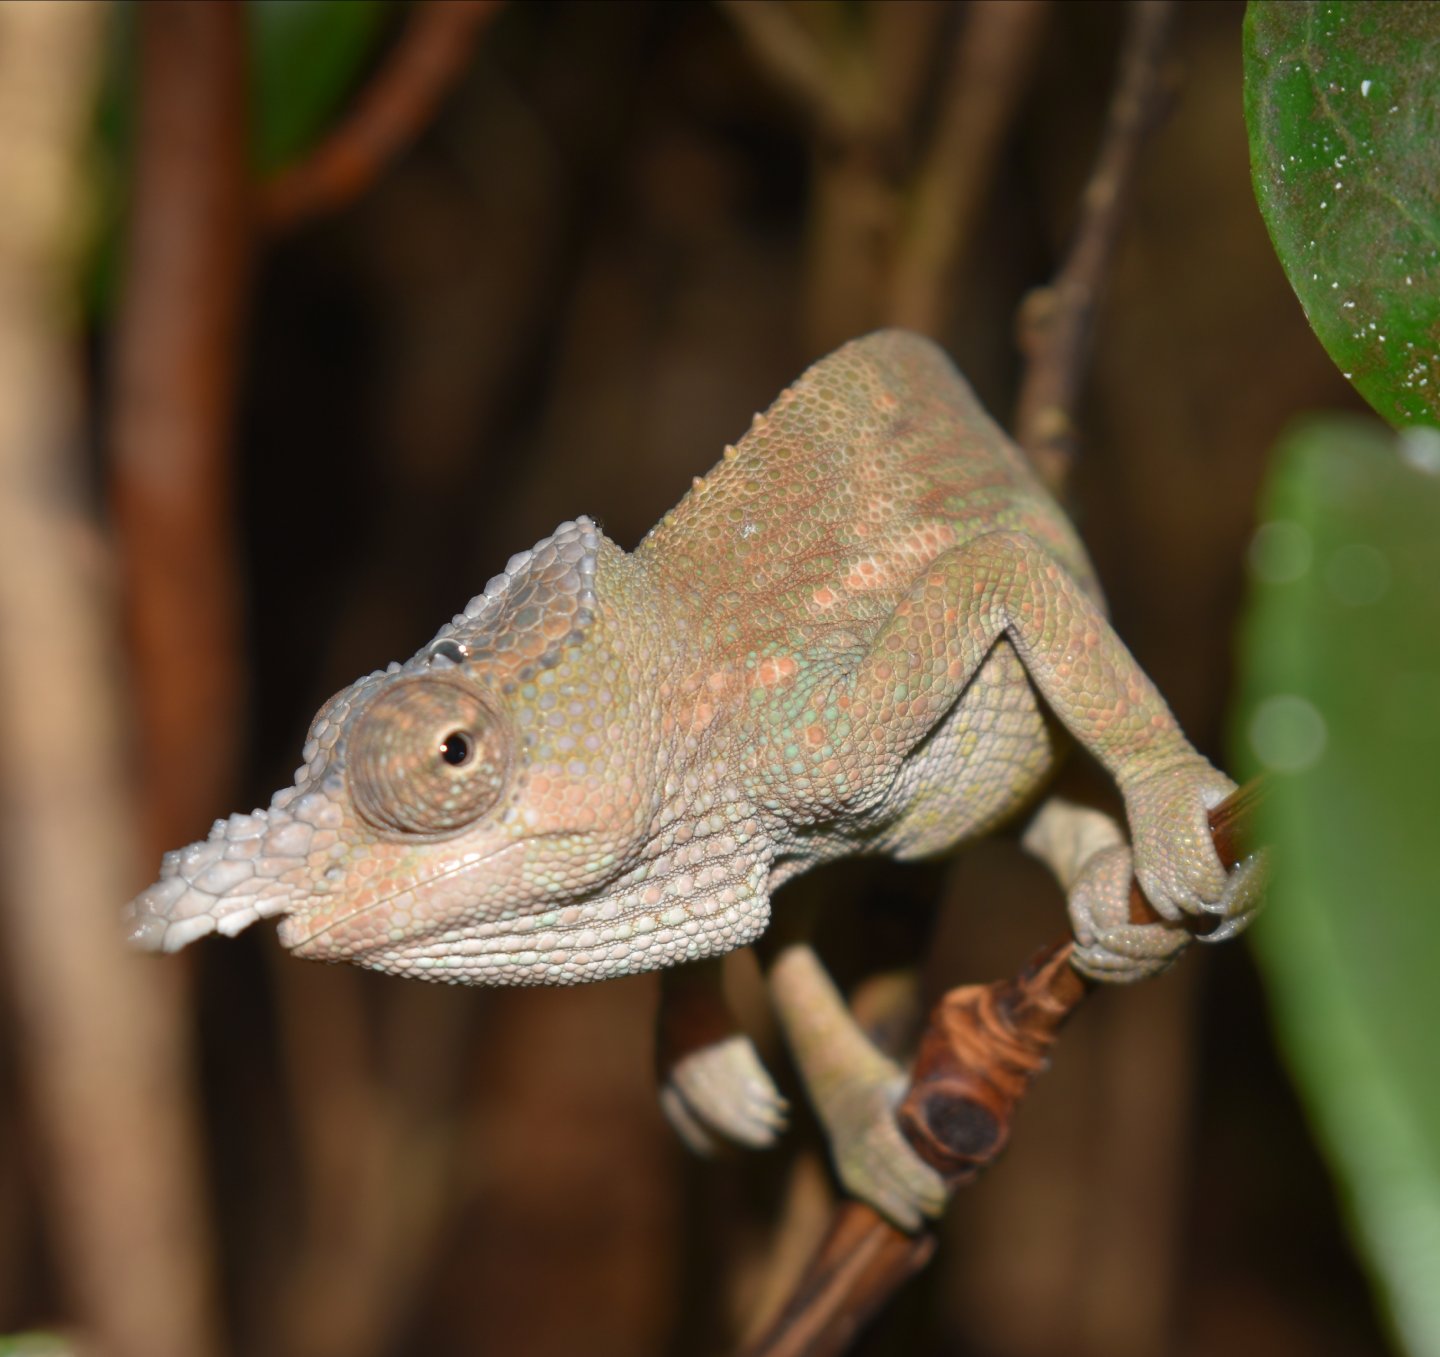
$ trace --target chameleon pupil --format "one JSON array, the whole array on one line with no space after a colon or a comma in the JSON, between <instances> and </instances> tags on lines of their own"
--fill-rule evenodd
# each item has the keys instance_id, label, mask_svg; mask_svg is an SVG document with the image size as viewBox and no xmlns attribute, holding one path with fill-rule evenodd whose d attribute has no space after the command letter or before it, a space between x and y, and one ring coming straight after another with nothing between
<instances>
[{"instance_id":1,"label":"chameleon pupil","mask_svg":"<svg viewBox=\"0 0 1440 1357\"><path fill-rule=\"evenodd\" d=\"M454 767L464 766L470 759L473 752L473 741L467 732L457 730L447 735L440 747L441 756L446 763Z\"/></svg>"}]
</instances>

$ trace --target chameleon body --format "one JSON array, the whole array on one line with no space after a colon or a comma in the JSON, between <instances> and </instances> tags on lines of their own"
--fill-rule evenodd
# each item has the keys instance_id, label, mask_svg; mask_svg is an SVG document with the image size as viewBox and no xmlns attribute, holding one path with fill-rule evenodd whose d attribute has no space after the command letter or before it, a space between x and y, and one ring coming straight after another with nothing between
<instances>
[{"instance_id":1,"label":"chameleon body","mask_svg":"<svg viewBox=\"0 0 1440 1357\"><path fill-rule=\"evenodd\" d=\"M775 887L817 863L860 852L925 857L984 833L1034 799L1057 755L1050 712L1112 772L1125 796L1136 875L1163 917L1209 909L1239 928L1253 894L1222 869L1209 840L1205 811L1234 787L1190 747L1159 696L1105 621L1097 579L1067 519L938 348L918 336L888 330L851 343L809 369L629 555L581 517L516 558L416 656L343 689L316 716L296 779L263 810L217 822L208 840L166 856L160 879L128 907L137 944L171 951L214 929L231 935L257 918L281 915L280 938L295 953L431 980L481 984L567 984L701 960L749 943L766 928ZM1119 835L1050 818L1032 845L1067 881L1083 961L1093 973L1126 977L1153 969L1175 951L1175 930L1132 928L1120 906L1132 860ZM778 997L801 1064L830 1071L807 1078L853 1142L886 1118L894 1068L877 1064L856 1079L874 1094L859 1121L824 1050L854 1043L836 998L806 961ZM681 1126L763 1141L781 1105L750 1051L731 1042L673 1102ZM906 1224L933 1206L933 1184L915 1172L896 1198L866 1181L858 1189Z\"/></svg>"}]
</instances>

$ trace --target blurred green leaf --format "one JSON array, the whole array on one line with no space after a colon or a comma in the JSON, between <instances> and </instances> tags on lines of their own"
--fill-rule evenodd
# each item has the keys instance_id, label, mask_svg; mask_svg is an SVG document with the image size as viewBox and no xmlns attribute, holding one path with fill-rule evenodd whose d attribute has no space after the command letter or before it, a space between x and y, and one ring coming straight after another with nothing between
<instances>
[{"instance_id":1,"label":"blurred green leaf","mask_svg":"<svg viewBox=\"0 0 1440 1357\"><path fill-rule=\"evenodd\" d=\"M1274 785L1260 828L1279 859L1269 908L1254 931L1279 1034L1347 1200L1354 1229L1403 1342L1413 1354L1440 1354L1440 1006L1440 472L1440 433L1421 426L1393 435L1367 420L1317 419L1292 432L1281 448L1251 555L1254 591L1244 629L1242 701L1235 733L1235 764L1248 772L1270 769Z\"/></svg>"},{"instance_id":2,"label":"blurred green leaf","mask_svg":"<svg viewBox=\"0 0 1440 1357\"><path fill-rule=\"evenodd\" d=\"M1440 140L1440 4L1388 3L1252 0L1245 23L1245 101L1255 193L1277 253L1317 335L1335 362L1377 412L1394 426L1440 421Z\"/></svg>"},{"instance_id":3,"label":"blurred green leaf","mask_svg":"<svg viewBox=\"0 0 1440 1357\"><path fill-rule=\"evenodd\" d=\"M0 1337L0 1357L71 1357L75 1350L68 1341L56 1335L41 1333L25 1333Z\"/></svg>"},{"instance_id":4,"label":"blurred green leaf","mask_svg":"<svg viewBox=\"0 0 1440 1357\"><path fill-rule=\"evenodd\" d=\"M299 156L328 126L350 92L381 35L389 7L387 0L249 0L247 7L252 48L252 153L255 166L263 176Z\"/></svg>"}]
</instances>

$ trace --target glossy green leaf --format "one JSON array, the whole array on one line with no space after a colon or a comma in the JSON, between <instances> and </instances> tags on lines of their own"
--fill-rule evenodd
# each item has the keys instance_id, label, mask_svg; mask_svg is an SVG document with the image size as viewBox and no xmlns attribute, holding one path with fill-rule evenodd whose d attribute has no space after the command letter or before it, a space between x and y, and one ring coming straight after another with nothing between
<instances>
[{"instance_id":1,"label":"glossy green leaf","mask_svg":"<svg viewBox=\"0 0 1440 1357\"><path fill-rule=\"evenodd\" d=\"M262 175L296 157L326 129L340 109L377 45L390 7L385 0L249 0L247 11L252 48L252 155Z\"/></svg>"},{"instance_id":2,"label":"glossy green leaf","mask_svg":"<svg viewBox=\"0 0 1440 1357\"><path fill-rule=\"evenodd\" d=\"M1274 785L1260 828L1278 857L1269 909L1252 933L1267 977L1276 1027L1346 1198L1355 1233L1407 1351L1440 1357L1440 859L1440 433L1422 426L1393 435L1367 420L1315 420L1294 432L1282 446L1252 550L1253 589L1242 644L1242 701L1236 721L1234 763L1248 773L1269 769Z\"/></svg>"},{"instance_id":3,"label":"glossy green leaf","mask_svg":"<svg viewBox=\"0 0 1440 1357\"><path fill-rule=\"evenodd\" d=\"M1277 253L1318 337L1335 362L1382 417L1394 425L1440 424L1440 64L1440 3L1252 0L1245 25L1245 101L1255 193Z\"/></svg>"}]
</instances>

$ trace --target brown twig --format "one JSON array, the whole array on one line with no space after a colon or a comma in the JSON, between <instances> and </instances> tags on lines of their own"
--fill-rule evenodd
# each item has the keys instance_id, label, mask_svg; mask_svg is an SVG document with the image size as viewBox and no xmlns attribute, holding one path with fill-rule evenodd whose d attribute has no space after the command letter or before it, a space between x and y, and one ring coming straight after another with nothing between
<instances>
[{"instance_id":1,"label":"brown twig","mask_svg":"<svg viewBox=\"0 0 1440 1357\"><path fill-rule=\"evenodd\" d=\"M914 177L905 223L896 246L887 305L887 322L937 336L954 302L948 285L958 260L963 256L1033 65L1048 9L1047 0L973 0L958 38L937 126Z\"/></svg>"},{"instance_id":2,"label":"brown twig","mask_svg":"<svg viewBox=\"0 0 1440 1357\"><path fill-rule=\"evenodd\" d=\"M1026 297L1019 318L1019 340L1026 362L1015 418L1016 435L1048 485L1056 489L1063 483L1074 454L1074 406L1087 363L1094 311L1115 251L1144 137L1155 119L1162 87L1161 64L1173 18L1173 0L1135 0L1120 60L1119 76L1095 164L1082 196L1080 219L1069 253L1054 281Z\"/></svg>"},{"instance_id":3,"label":"brown twig","mask_svg":"<svg viewBox=\"0 0 1440 1357\"><path fill-rule=\"evenodd\" d=\"M1007 1144L1014 1115L1036 1074L1043 1070L1061 1027L1093 988L1069 963L1073 944L1068 940L1044 950L1012 979L954 989L940 999L922 1036L909 1087L897 1115L907 1138L953 1189L970 1183L994 1162ZM901 1284L926 1264L937 1244L931 1231L905 1234L864 1204L848 1200L839 1207L828 1233L784 1308L764 1334L745 1349L744 1357L837 1357ZM1237 791L1210 814L1212 837L1227 869L1253 850L1248 842L1262 789L1255 782ZM1132 914L1141 922L1159 921L1132 883Z\"/></svg>"},{"instance_id":4,"label":"brown twig","mask_svg":"<svg viewBox=\"0 0 1440 1357\"><path fill-rule=\"evenodd\" d=\"M430 121L437 106L468 65L479 33L498 11L502 0L428 0L415 8L407 28L346 119L302 161L281 171L260 189L257 214L262 226L277 231L346 206L363 194Z\"/></svg>"}]
</instances>

